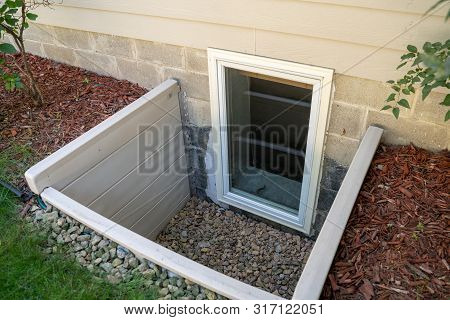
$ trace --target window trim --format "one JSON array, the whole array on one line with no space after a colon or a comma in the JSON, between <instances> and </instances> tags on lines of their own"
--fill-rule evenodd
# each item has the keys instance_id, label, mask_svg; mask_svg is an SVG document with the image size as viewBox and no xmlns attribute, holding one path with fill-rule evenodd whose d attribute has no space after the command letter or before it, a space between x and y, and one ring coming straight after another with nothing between
<instances>
[{"instance_id":1,"label":"window trim","mask_svg":"<svg viewBox=\"0 0 450 320\"><path fill-rule=\"evenodd\" d=\"M321 168L332 87L333 69L319 67L270 58L212 48L208 48L208 62L211 105L213 150L216 158L215 169L217 199L225 203L308 234L310 232L317 195ZM231 192L229 184L228 157L228 135L227 130L220 130L227 125L225 67L261 74L276 78L309 84L313 86L313 94L311 103L310 126L308 133L305 166L298 215L294 216L285 211L255 200L243 196L237 193Z\"/></svg>"}]
</instances>

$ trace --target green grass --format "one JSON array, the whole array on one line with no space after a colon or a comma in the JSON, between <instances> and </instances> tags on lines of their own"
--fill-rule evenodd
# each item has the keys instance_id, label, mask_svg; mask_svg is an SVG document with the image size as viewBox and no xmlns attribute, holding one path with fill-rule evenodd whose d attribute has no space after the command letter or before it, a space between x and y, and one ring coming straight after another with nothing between
<instances>
[{"instance_id":1,"label":"green grass","mask_svg":"<svg viewBox=\"0 0 450 320\"><path fill-rule=\"evenodd\" d=\"M153 299L157 298L157 290L153 287L146 287L144 278L136 278L128 282L115 285L111 284L104 279L84 268L63 252L47 255L43 250L47 240L47 234L27 224L25 220L19 217L20 206L16 198L7 190L0 186L0 299ZM32 153L28 153L28 149L15 147L14 149L0 152L0 177L4 179L9 177L11 182L19 178L28 165L26 161L32 159ZM20 155L27 157L21 161Z\"/></svg>"},{"instance_id":2,"label":"green grass","mask_svg":"<svg viewBox=\"0 0 450 320\"><path fill-rule=\"evenodd\" d=\"M0 179L1 179L14 185L19 185L23 181L24 173L31 165L39 160L34 152L30 147L16 144L15 144L0 152Z\"/></svg>"},{"instance_id":3,"label":"green grass","mask_svg":"<svg viewBox=\"0 0 450 320\"><path fill-rule=\"evenodd\" d=\"M90 272L62 253L48 255L43 252L43 246L46 242L46 234L39 234L38 230L30 227L17 215L18 205L12 195L3 188L0 188L0 299L153 299L157 298L156 289L146 287L143 279L137 278L128 282L114 285Z\"/></svg>"}]
</instances>

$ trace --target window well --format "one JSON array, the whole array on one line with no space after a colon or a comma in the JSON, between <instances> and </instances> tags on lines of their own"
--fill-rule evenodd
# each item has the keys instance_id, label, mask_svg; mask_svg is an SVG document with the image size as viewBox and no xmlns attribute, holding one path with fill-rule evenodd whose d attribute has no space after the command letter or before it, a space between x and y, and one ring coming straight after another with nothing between
<instances>
[{"instance_id":1,"label":"window well","mask_svg":"<svg viewBox=\"0 0 450 320\"><path fill-rule=\"evenodd\" d=\"M216 178L217 196L220 201L237 207L304 232L308 233L312 222L321 163L332 76L332 70L261 57L213 49L208 50L213 123L214 147L217 158Z\"/></svg>"}]
</instances>

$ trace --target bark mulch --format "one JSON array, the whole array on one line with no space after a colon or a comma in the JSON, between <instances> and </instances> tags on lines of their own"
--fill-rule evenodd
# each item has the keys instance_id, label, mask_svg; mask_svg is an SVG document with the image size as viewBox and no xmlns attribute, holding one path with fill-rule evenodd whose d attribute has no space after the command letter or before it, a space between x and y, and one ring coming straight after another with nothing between
<instances>
[{"instance_id":1,"label":"bark mulch","mask_svg":"<svg viewBox=\"0 0 450 320\"><path fill-rule=\"evenodd\" d=\"M322 293L323 299L450 299L449 239L450 185L450 155L448 151L435 154L412 146L398 147L380 146L373 161L352 212Z\"/></svg>"},{"instance_id":2,"label":"bark mulch","mask_svg":"<svg viewBox=\"0 0 450 320\"><path fill-rule=\"evenodd\" d=\"M74 139L144 94L146 90L127 81L118 80L108 76L103 76L75 67L58 63L51 60L28 54L29 60L33 73L36 77L45 99L46 105L38 108L33 106L31 101L22 91L10 92L5 91L4 87L0 85L0 151L15 143L30 145L40 157L53 152Z\"/></svg>"}]
</instances>

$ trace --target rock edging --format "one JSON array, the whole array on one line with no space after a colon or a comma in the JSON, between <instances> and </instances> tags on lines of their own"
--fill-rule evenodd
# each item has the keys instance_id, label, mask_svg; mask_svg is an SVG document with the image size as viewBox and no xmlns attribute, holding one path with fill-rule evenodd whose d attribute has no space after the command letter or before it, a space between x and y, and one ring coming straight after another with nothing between
<instances>
[{"instance_id":1,"label":"rock edging","mask_svg":"<svg viewBox=\"0 0 450 320\"><path fill-rule=\"evenodd\" d=\"M185 300L204 300L227 299L222 296L198 285L141 257L137 256L132 252L98 233L53 207L49 206L44 210L33 203L24 219L31 225L37 227L41 232L45 232L49 236L44 250L46 254L53 254L59 252L65 247L68 256L74 258L78 263L92 272L97 273L111 283L116 284L125 281L129 281L138 275L144 277L146 287L157 287L160 298L166 300L176 299Z\"/></svg>"}]
</instances>

